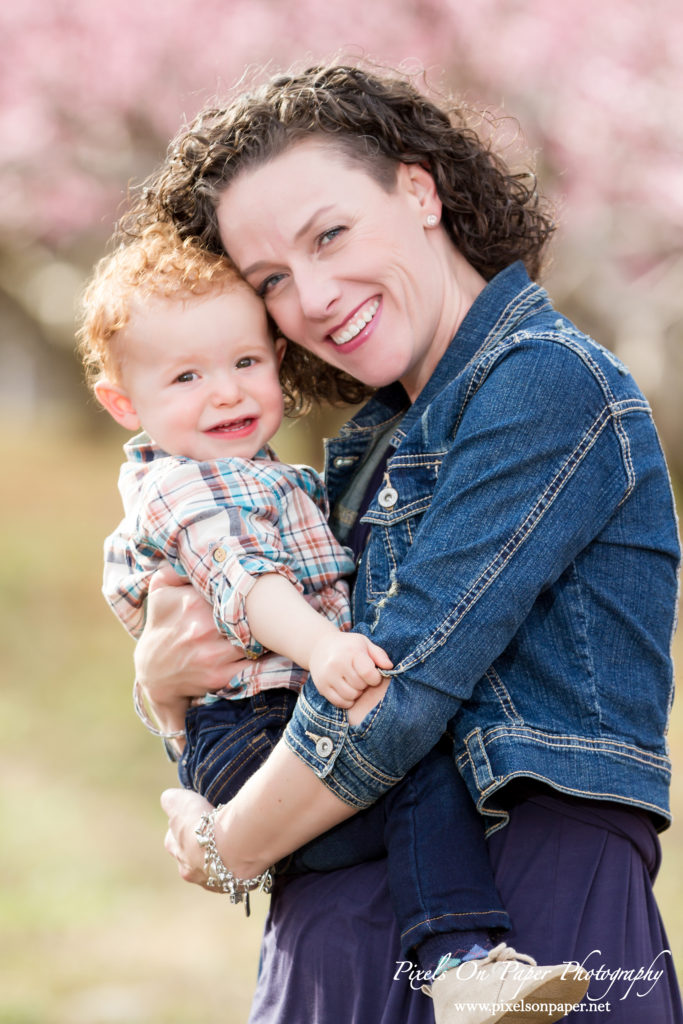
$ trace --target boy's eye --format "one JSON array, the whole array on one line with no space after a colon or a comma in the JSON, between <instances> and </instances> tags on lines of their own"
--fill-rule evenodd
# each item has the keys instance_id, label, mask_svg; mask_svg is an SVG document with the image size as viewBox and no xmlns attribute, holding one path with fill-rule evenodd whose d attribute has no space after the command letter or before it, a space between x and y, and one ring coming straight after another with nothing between
<instances>
[{"instance_id":1,"label":"boy's eye","mask_svg":"<svg viewBox=\"0 0 683 1024\"><path fill-rule=\"evenodd\" d=\"M237 361L235 365L237 369L241 369L250 367L256 363L256 359L253 357L242 357Z\"/></svg>"},{"instance_id":2,"label":"boy's eye","mask_svg":"<svg viewBox=\"0 0 683 1024\"><path fill-rule=\"evenodd\" d=\"M193 371L187 371L180 374L176 377L174 382L181 383L186 383L196 379L198 375Z\"/></svg>"}]
</instances>

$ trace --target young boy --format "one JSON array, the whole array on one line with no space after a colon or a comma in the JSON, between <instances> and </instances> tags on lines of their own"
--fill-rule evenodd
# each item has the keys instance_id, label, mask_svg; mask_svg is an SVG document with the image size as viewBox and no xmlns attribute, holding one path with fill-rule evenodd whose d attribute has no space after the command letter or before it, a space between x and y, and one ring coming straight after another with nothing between
<instances>
[{"instance_id":1,"label":"young boy","mask_svg":"<svg viewBox=\"0 0 683 1024\"><path fill-rule=\"evenodd\" d=\"M134 637L144 628L145 600L153 573L168 562L211 602L217 629L253 660L248 668L229 680L219 694L193 703L186 716L186 744L179 767L180 780L216 804L228 801L264 760L281 735L300 688L309 673L320 692L334 704L347 709L367 686L377 685L392 666L386 652L350 629L347 577L355 570L353 560L326 527L327 504L322 480L311 468L281 464L267 445L282 421L284 408L278 373L286 342L273 336L262 302L226 261L157 227L101 262L84 298L81 346L97 398L122 427L145 431L124 446L128 459L119 477L126 517L105 544L104 592L113 610ZM466 975L435 1004L438 1022L455 1020L454 1000L480 1000L480 1010L469 1021L497 1020L490 1005L547 995L573 1003L585 993L584 981L564 981L565 967L541 968L491 938L509 923L495 891L478 816L446 750L436 749L380 802L293 855L294 868L327 870L388 853L390 886L406 952L417 945L423 978L478 958L482 967ZM462 895L468 884L479 902L462 905ZM536 1020L535 1016L510 1016L503 1019ZM545 1009L538 1019L553 1020Z\"/></svg>"},{"instance_id":2,"label":"young boy","mask_svg":"<svg viewBox=\"0 0 683 1024\"><path fill-rule=\"evenodd\" d=\"M118 423L130 430L147 429L124 446L128 459L119 476L126 517L107 543L103 593L131 635L138 637L144 625L145 601L152 574L167 561L199 590L212 605L217 628L255 661L249 669L227 682L220 696L244 699L237 708L223 705L207 716L195 708L187 721L193 740L181 761L181 780L214 802L225 802L253 770L244 754L255 745L270 749L264 738L280 735L293 699L310 670L315 672L319 690L338 706L348 707L367 685L377 684L391 664L385 653L360 635L346 632L350 626L348 587L342 579L355 569L351 555L337 543L327 527L327 502L321 479L311 468L280 464L267 444L283 419L283 397L277 374L286 342L272 337L263 304L224 259L212 258L195 247L176 248L157 230L134 249L120 251L102 265L88 293L83 336L104 372L93 382L96 397ZM222 736L219 753L214 749L220 717L249 709L231 744Z\"/></svg>"}]
</instances>

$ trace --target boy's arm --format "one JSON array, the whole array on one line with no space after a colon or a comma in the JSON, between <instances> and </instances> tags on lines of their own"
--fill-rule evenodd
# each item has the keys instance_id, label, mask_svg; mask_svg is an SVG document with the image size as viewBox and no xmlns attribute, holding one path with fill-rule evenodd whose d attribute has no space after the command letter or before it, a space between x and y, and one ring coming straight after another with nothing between
<instances>
[{"instance_id":1,"label":"boy's arm","mask_svg":"<svg viewBox=\"0 0 683 1024\"><path fill-rule=\"evenodd\" d=\"M337 707L350 708L359 695L369 686L377 686L384 678L380 670L389 670L392 664L385 652L362 634L342 632L328 619L313 609L294 585L281 575L272 573L258 577L246 596L246 613L252 636L264 646L283 655L310 672L317 690Z\"/></svg>"},{"instance_id":2,"label":"boy's arm","mask_svg":"<svg viewBox=\"0 0 683 1024\"><path fill-rule=\"evenodd\" d=\"M209 463L179 462L149 474L140 505L137 526L140 546L148 544L161 554L179 574L188 579L211 606L216 627L221 634L253 658L263 653L264 647L252 633L246 615L245 598L259 574L277 572L290 580L294 589L297 580L289 566L278 528L278 507L266 483L257 478L249 478L240 487L240 478L233 472L222 472L218 463L211 472Z\"/></svg>"},{"instance_id":3,"label":"boy's arm","mask_svg":"<svg viewBox=\"0 0 683 1024\"><path fill-rule=\"evenodd\" d=\"M349 708L366 687L378 685L383 678L379 670L393 667L384 651L360 634L342 632L326 617L313 609L302 594L302 586L290 566L291 559L283 545L277 494L269 489L268 481L252 476L242 482L248 492L245 496L232 489L240 483L233 474L208 473L206 466L182 462L150 482L139 525L178 572L184 570L192 583L211 603L217 628L253 657L268 648L310 671L320 693L337 706ZM339 554L331 555L331 537L323 519L304 523L311 540L311 558L317 570L329 563L337 569ZM347 603L339 596L340 607Z\"/></svg>"}]
</instances>

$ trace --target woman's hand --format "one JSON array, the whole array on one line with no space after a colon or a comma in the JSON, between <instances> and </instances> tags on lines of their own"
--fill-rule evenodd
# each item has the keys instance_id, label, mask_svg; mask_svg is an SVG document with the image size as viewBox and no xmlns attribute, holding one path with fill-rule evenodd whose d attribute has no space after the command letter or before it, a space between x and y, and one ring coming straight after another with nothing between
<instances>
[{"instance_id":1,"label":"woman's hand","mask_svg":"<svg viewBox=\"0 0 683 1024\"><path fill-rule=\"evenodd\" d=\"M170 567L153 574L148 598L146 626L135 650L136 677L150 706L164 731L172 732L183 728L185 714L191 699L220 689L228 683L229 679L250 664L239 648L235 647L219 634L213 619L211 607L193 587L184 583Z\"/></svg>"},{"instance_id":2,"label":"woman's hand","mask_svg":"<svg viewBox=\"0 0 683 1024\"><path fill-rule=\"evenodd\" d=\"M167 851L176 859L181 877L186 881L201 885L206 888L207 876L204 870L204 853L198 842L194 830L203 814L213 810L212 805L201 795L185 789L168 789L161 794L161 805L169 819L169 825L164 844ZM214 889L208 891L220 891Z\"/></svg>"}]
</instances>

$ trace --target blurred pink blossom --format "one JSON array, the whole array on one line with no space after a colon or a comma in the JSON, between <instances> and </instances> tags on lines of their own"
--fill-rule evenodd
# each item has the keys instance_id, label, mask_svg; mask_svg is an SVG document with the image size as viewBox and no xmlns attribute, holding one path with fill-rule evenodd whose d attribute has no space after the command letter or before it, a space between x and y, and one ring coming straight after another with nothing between
<instances>
[{"instance_id":1,"label":"blurred pink blossom","mask_svg":"<svg viewBox=\"0 0 683 1024\"><path fill-rule=\"evenodd\" d=\"M327 59L340 47L351 56L369 56L390 64L426 65L429 78L518 117L530 144L542 153L543 183L563 198L566 220L573 224L589 222L601 205L640 204L654 219L683 226L682 182L683 126L678 110L683 89L683 7L674 0L652 0L647 6L631 0L573 0L572 4L548 4L546 0L481 0L467 5L459 0L372 0L348 0L345 5L325 5L316 0L207 0L199 7L191 0L110 0L105 5L86 0L26 0L20 5L3 5L0 14L4 56L0 73L0 128L3 187L0 191L0 226L52 242L87 230L99 218L113 218L129 177L141 177L158 159L184 116L191 117L207 99L223 94L245 74L269 61L273 70L295 62Z\"/></svg>"}]
</instances>

